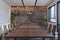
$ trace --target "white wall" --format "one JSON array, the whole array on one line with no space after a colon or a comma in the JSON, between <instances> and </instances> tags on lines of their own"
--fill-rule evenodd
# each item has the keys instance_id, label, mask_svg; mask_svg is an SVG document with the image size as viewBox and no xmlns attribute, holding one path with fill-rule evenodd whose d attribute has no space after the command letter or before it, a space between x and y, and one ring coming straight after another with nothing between
<instances>
[{"instance_id":1,"label":"white wall","mask_svg":"<svg viewBox=\"0 0 60 40\"><path fill-rule=\"evenodd\" d=\"M2 24L6 24L10 23L10 6L3 1L4 0L0 0L0 27Z\"/></svg>"}]
</instances>

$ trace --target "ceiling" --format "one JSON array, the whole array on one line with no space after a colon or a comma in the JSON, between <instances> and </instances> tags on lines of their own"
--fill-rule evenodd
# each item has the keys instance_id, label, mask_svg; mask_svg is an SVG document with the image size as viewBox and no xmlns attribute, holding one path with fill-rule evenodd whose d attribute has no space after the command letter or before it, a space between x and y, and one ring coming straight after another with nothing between
<instances>
[{"instance_id":1,"label":"ceiling","mask_svg":"<svg viewBox=\"0 0 60 40\"><path fill-rule=\"evenodd\" d=\"M36 0L23 0L23 2L22 4L21 0L2 0L4 1L10 5L13 6L23 6L23 3L24 3L25 6L34 6L34 5L36 1ZM55 0L37 0L36 7L37 6L46 6Z\"/></svg>"}]
</instances>

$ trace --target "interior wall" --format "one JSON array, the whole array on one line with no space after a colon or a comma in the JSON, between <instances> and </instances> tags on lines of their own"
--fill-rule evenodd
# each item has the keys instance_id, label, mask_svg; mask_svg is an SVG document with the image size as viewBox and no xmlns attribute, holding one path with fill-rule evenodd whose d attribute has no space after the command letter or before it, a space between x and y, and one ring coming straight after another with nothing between
<instances>
[{"instance_id":1,"label":"interior wall","mask_svg":"<svg viewBox=\"0 0 60 40\"><path fill-rule=\"evenodd\" d=\"M15 19L16 23L17 24L21 23L19 24L29 23L34 23L39 24L44 16L48 16L46 15L47 13L47 6L40 6L34 7L34 10L33 7L29 6L30 7L26 7L27 10L24 9L24 7L12 7L11 11L12 9L12 13L11 14L16 16L16 21ZM28 13L33 13L31 14Z\"/></svg>"},{"instance_id":2,"label":"interior wall","mask_svg":"<svg viewBox=\"0 0 60 40\"><path fill-rule=\"evenodd\" d=\"M9 24L10 22L10 15L9 10L10 12L10 6L3 1L4 0L0 0L0 26L4 24Z\"/></svg>"},{"instance_id":3,"label":"interior wall","mask_svg":"<svg viewBox=\"0 0 60 40\"><path fill-rule=\"evenodd\" d=\"M11 11L14 12L15 10L19 10L19 11L25 10L26 11L27 10L27 11L33 11L36 10L36 11L39 11L41 10L47 12L47 6L36 6L36 7L33 7L33 6L27 6L25 8L23 6L18 6L18 7L14 6L11 7ZM26 9L25 9L26 8Z\"/></svg>"}]
</instances>

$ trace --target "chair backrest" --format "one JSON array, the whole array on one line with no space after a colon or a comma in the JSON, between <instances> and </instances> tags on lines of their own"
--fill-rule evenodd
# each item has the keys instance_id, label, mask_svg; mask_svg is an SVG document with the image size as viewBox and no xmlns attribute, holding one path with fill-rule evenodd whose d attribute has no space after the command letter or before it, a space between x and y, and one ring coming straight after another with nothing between
<instances>
[{"instance_id":1,"label":"chair backrest","mask_svg":"<svg viewBox=\"0 0 60 40\"><path fill-rule=\"evenodd\" d=\"M5 23L3 26L4 30L4 33L7 33L8 31L8 27Z\"/></svg>"},{"instance_id":2,"label":"chair backrest","mask_svg":"<svg viewBox=\"0 0 60 40\"><path fill-rule=\"evenodd\" d=\"M11 25L12 29L14 29L14 25L12 23Z\"/></svg>"},{"instance_id":3,"label":"chair backrest","mask_svg":"<svg viewBox=\"0 0 60 40\"><path fill-rule=\"evenodd\" d=\"M49 23L47 29L48 32L52 34L53 34L53 30L54 32L56 27L55 28L56 24L57 23Z\"/></svg>"},{"instance_id":4,"label":"chair backrest","mask_svg":"<svg viewBox=\"0 0 60 40\"><path fill-rule=\"evenodd\" d=\"M10 24L8 24L9 31L12 31L14 28L14 26Z\"/></svg>"},{"instance_id":5,"label":"chair backrest","mask_svg":"<svg viewBox=\"0 0 60 40\"><path fill-rule=\"evenodd\" d=\"M4 31L1 25L0 28L0 34L1 36L4 32Z\"/></svg>"},{"instance_id":6,"label":"chair backrest","mask_svg":"<svg viewBox=\"0 0 60 40\"><path fill-rule=\"evenodd\" d=\"M8 24L8 27L9 31L13 29L12 28L10 24Z\"/></svg>"}]
</instances>

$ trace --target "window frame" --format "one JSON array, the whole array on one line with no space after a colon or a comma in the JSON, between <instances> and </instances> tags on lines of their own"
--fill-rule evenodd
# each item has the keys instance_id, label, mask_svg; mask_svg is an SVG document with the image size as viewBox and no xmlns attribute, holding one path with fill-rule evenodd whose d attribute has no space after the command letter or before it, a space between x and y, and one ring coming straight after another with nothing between
<instances>
[{"instance_id":1,"label":"window frame","mask_svg":"<svg viewBox=\"0 0 60 40\"><path fill-rule=\"evenodd\" d=\"M48 8L48 9L52 10L51 9L54 5L54 18L49 17L51 18L49 19L55 19L55 6L56 4L53 5ZM50 13L51 13L51 12L50 11Z\"/></svg>"},{"instance_id":2,"label":"window frame","mask_svg":"<svg viewBox=\"0 0 60 40\"><path fill-rule=\"evenodd\" d=\"M59 31L59 26L58 25L60 25L58 22L58 18L59 20L58 15L58 5L60 2L59 0L57 3L57 27L58 36L60 36Z\"/></svg>"},{"instance_id":3,"label":"window frame","mask_svg":"<svg viewBox=\"0 0 60 40\"><path fill-rule=\"evenodd\" d=\"M51 22L50 19L56 19L56 14L55 12L56 8L55 10L56 6L55 8L56 4L53 5L48 8L48 22ZM54 18L51 18L51 7L53 7L54 5Z\"/></svg>"}]
</instances>

